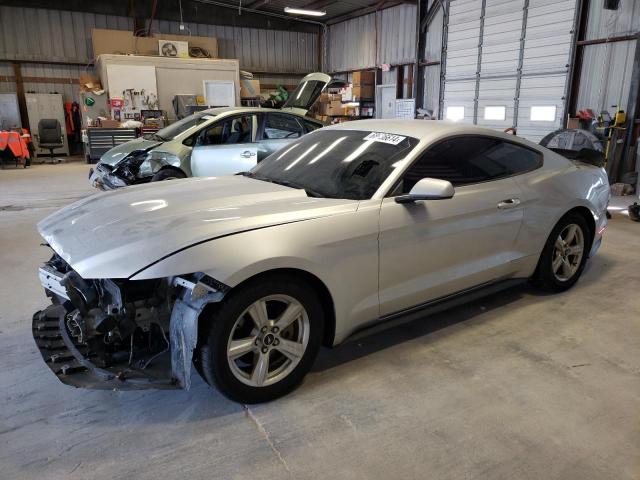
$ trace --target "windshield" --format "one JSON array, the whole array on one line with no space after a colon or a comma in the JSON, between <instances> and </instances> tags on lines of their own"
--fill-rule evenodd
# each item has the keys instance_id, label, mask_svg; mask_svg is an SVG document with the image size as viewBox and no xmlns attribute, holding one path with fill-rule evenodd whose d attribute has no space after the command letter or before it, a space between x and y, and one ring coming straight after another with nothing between
<instances>
[{"instance_id":1,"label":"windshield","mask_svg":"<svg viewBox=\"0 0 640 480\"><path fill-rule=\"evenodd\" d=\"M160 130L156 133L150 135L149 139L164 141L168 141L172 140L177 136L189 129L214 118L216 116L208 113L199 112L186 117Z\"/></svg>"},{"instance_id":2,"label":"windshield","mask_svg":"<svg viewBox=\"0 0 640 480\"><path fill-rule=\"evenodd\" d=\"M399 162L419 143L415 138L378 132L339 130L318 130L301 138L269 156L245 175L257 179L305 189L309 195L321 197L359 200L370 199Z\"/></svg>"}]
</instances>

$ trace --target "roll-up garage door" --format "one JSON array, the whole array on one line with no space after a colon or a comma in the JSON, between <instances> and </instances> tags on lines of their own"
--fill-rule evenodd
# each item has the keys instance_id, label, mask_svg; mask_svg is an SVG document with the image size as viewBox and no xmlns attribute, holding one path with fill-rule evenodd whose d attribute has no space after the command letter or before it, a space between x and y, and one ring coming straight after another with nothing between
<instances>
[{"instance_id":1,"label":"roll-up garage door","mask_svg":"<svg viewBox=\"0 0 640 480\"><path fill-rule=\"evenodd\" d=\"M561 127L569 68L576 0L450 0L448 4L447 45L443 53L445 69L443 104L443 118L472 123L501 130L517 125L518 134L537 142L547 133Z\"/></svg>"}]
</instances>

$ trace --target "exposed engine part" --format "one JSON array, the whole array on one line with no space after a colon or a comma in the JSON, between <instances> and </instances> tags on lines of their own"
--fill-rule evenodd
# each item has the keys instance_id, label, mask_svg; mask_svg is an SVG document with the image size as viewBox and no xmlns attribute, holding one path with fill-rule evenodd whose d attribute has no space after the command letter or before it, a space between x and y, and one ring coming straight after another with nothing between
<instances>
[{"instance_id":1,"label":"exposed engine part","mask_svg":"<svg viewBox=\"0 0 640 480\"><path fill-rule=\"evenodd\" d=\"M125 381L137 388L180 386L189 388L192 353L197 341L199 315L208 303L221 301L229 287L201 273L161 279L135 281L122 279L85 280L56 254L40 270L41 281L54 304L34 316L34 337L46 362L64 383L81 386L67 377L72 374L110 384ZM50 356L51 338L56 352ZM61 367L60 362L68 362Z\"/></svg>"}]
</instances>

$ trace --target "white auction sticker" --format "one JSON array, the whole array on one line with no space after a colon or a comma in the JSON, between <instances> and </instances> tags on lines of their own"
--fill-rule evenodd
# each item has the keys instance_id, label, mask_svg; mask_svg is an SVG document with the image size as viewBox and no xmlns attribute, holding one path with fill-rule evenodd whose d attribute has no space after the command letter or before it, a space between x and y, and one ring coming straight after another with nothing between
<instances>
[{"instance_id":1,"label":"white auction sticker","mask_svg":"<svg viewBox=\"0 0 640 480\"><path fill-rule=\"evenodd\" d=\"M395 145L397 145L407 138L407 137L398 135L380 132L372 132L365 137L364 136L364 140L367 140L379 142Z\"/></svg>"}]
</instances>

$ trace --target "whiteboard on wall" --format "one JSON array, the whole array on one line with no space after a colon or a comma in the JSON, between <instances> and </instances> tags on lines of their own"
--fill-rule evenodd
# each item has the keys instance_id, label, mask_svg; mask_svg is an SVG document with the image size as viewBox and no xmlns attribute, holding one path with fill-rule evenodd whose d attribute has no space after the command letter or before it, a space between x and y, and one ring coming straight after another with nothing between
<instances>
[{"instance_id":1,"label":"whiteboard on wall","mask_svg":"<svg viewBox=\"0 0 640 480\"><path fill-rule=\"evenodd\" d=\"M235 106L236 99L235 96L235 82L231 81L213 80L203 80L203 87L205 100L205 104L211 107L222 107Z\"/></svg>"},{"instance_id":2,"label":"whiteboard on wall","mask_svg":"<svg viewBox=\"0 0 640 480\"><path fill-rule=\"evenodd\" d=\"M122 109L123 113L140 113L140 110L149 109L145 103L145 99L157 100L158 97L155 66L143 65L123 65L113 64L106 67L108 80L109 98L120 97L125 99L125 107Z\"/></svg>"}]
</instances>

